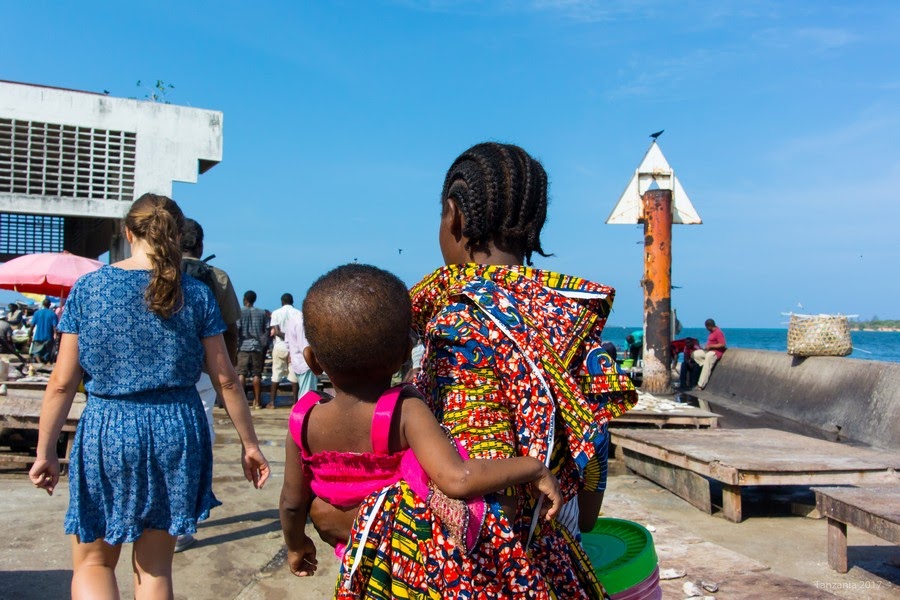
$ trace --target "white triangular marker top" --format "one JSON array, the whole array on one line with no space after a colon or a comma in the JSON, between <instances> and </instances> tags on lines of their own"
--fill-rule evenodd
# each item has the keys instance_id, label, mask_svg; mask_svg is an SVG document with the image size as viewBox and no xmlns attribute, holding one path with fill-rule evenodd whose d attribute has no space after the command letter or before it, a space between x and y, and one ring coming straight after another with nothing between
<instances>
[{"instance_id":1,"label":"white triangular marker top","mask_svg":"<svg viewBox=\"0 0 900 600\"><path fill-rule=\"evenodd\" d=\"M655 140L651 145L620 198L606 221L607 224L639 224L642 213L642 196L655 181L659 189L672 189L673 201L673 224L702 224L701 220L690 200Z\"/></svg>"}]
</instances>

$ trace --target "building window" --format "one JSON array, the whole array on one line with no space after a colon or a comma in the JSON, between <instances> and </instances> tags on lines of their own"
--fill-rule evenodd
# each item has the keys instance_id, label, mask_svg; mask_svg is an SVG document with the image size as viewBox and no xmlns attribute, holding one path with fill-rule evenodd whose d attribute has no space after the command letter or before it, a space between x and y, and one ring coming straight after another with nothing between
<instances>
[{"instance_id":1,"label":"building window","mask_svg":"<svg viewBox=\"0 0 900 600\"><path fill-rule=\"evenodd\" d=\"M0 213L0 255L20 255L43 252L61 252L64 248L64 218L51 216Z\"/></svg>"},{"instance_id":2,"label":"building window","mask_svg":"<svg viewBox=\"0 0 900 600\"><path fill-rule=\"evenodd\" d=\"M134 191L136 133L128 132L0 118L0 193L24 194L76 198L133 201Z\"/></svg>"}]
</instances>

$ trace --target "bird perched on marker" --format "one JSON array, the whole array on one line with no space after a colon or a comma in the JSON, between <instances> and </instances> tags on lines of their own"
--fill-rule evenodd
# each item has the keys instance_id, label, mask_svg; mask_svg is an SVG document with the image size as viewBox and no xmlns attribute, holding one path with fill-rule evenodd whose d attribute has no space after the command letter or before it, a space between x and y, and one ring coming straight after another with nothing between
<instances>
[{"instance_id":1,"label":"bird perched on marker","mask_svg":"<svg viewBox=\"0 0 900 600\"><path fill-rule=\"evenodd\" d=\"M663 130L661 130L654 133L650 134L650 136L655 142L659 136L665 131Z\"/></svg>"}]
</instances>

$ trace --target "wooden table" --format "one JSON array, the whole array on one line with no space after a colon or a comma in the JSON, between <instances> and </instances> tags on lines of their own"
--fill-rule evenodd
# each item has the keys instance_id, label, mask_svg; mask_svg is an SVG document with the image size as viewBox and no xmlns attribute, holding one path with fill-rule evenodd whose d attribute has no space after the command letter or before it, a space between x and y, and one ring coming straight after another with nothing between
<instances>
[{"instance_id":1,"label":"wooden table","mask_svg":"<svg viewBox=\"0 0 900 600\"><path fill-rule=\"evenodd\" d=\"M847 550L847 524L851 524L876 536L896 544L900 544L900 484L892 485L857 487L820 487L812 488L816 495L817 509L827 517L827 553L829 567L843 574L848 571Z\"/></svg>"},{"instance_id":2,"label":"wooden table","mask_svg":"<svg viewBox=\"0 0 900 600\"><path fill-rule=\"evenodd\" d=\"M738 522L742 521L741 488L747 486L786 485L854 485L876 483L897 483L900 479L894 469L900 468L900 453L864 449L772 429L620 429L611 429L612 442L623 451L626 466L678 495L705 512L712 514L710 480L723 483L723 514L729 521Z\"/></svg>"},{"instance_id":3,"label":"wooden table","mask_svg":"<svg viewBox=\"0 0 900 600\"><path fill-rule=\"evenodd\" d=\"M38 429L41 404L44 388L39 389L8 389L6 396L0 396L0 427L15 429L27 429L34 430ZM68 464L74 439L74 432L85 406L85 395L78 393L61 431L61 439L65 445L65 450L59 462L64 465ZM11 454L0 453L0 463L24 463L29 464L33 462L35 457Z\"/></svg>"},{"instance_id":4,"label":"wooden table","mask_svg":"<svg viewBox=\"0 0 900 600\"><path fill-rule=\"evenodd\" d=\"M717 428L719 414L691 406L686 406L670 411L661 411L633 409L610 421L608 426L612 429L647 426L658 428L680 427L697 428Z\"/></svg>"}]
</instances>

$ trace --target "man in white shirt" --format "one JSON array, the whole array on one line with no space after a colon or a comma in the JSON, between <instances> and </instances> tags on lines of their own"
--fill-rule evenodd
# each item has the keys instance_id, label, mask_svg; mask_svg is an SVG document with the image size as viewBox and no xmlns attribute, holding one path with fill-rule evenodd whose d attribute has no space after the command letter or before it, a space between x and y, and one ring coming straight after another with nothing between
<instances>
[{"instance_id":1,"label":"man in white shirt","mask_svg":"<svg viewBox=\"0 0 900 600\"><path fill-rule=\"evenodd\" d=\"M274 409L278 390L278 386L282 379L286 376L291 383L292 403L296 401L298 394L298 384L297 379L291 367L289 350L285 338L287 324L294 319L302 319L301 312L293 306L293 298L290 293L286 293L281 296L282 306L271 314L270 322L271 334L274 340L272 352L272 369L270 403L266 407Z\"/></svg>"}]
</instances>

